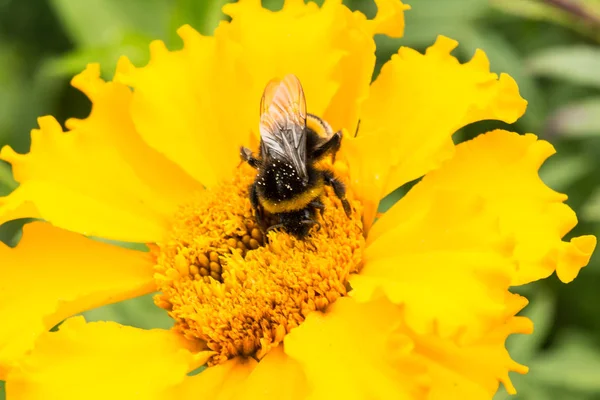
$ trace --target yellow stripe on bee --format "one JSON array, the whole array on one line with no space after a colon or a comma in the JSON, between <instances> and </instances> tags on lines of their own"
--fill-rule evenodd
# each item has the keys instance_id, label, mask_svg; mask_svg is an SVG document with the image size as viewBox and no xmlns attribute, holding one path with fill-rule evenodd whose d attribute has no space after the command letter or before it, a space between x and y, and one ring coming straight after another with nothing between
<instances>
[{"instance_id":1,"label":"yellow stripe on bee","mask_svg":"<svg viewBox=\"0 0 600 400\"><path fill-rule=\"evenodd\" d=\"M323 138L327 138L332 136L333 132L331 126L327 122L320 118L312 114L307 114L306 124L308 128L314 131L319 136Z\"/></svg>"},{"instance_id":2,"label":"yellow stripe on bee","mask_svg":"<svg viewBox=\"0 0 600 400\"><path fill-rule=\"evenodd\" d=\"M309 189L288 200L276 202L265 198L260 198L260 202L264 209L270 213L274 214L286 212L298 211L306 207L307 205L321 194L323 190L323 181L321 177L316 184Z\"/></svg>"}]
</instances>

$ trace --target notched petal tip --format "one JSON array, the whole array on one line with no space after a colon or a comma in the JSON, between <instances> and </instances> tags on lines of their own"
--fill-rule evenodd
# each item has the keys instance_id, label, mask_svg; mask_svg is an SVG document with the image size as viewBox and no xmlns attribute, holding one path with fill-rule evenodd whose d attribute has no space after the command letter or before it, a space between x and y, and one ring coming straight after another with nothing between
<instances>
[{"instance_id":1,"label":"notched petal tip","mask_svg":"<svg viewBox=\"0 0 600 400\"><path fill-rule=\"evenodd\" d=\"M459 45L456 40L440 35L424 54L404 46L385 64L376 80L371 84L369 96L362 107L361 124L361 134L375 136L380 143L387 142L396 151L381 162L383 168L378 173L386 182L382 193L376 193L380 199L405 183L420 177L429 171L439 168L442 163L454 155L452 134L465 125L482 120L500 120L511 124L524 113L527 102L523 100L513 79L503 73L500 77L489 70L489 61L482 51L477 51L470 62L462 64L451 53ZM436 93L436 96L427 96L426 93Z\"/></svg>"},{"instance_id":2,"label":"notched petal tip","mask_svg":"<svg viewBox=\"0 0 600 400\"><path fill-rule=\"evenodd\" d=\"M179 37L180 37L184 40L188 37L193 36L200 35L198 31L195 30L192 26L188 24L185 24L180 27L176 31Z\"/></svg>"},{"instance_id":3,"label":"notched petal tip","mask_svg":"<svg viewBox=\"0 0 600 400\"><path fill-rule=\"evenodd\" d=\"M91 100L93 100L94 96L101 88L104 84L104 80L100 78L101 71L100 64L96 63L92 63L87 65L85 69L80 73L73 77L71 81L71 85L83 93Z\"/></svg>"},{"instance_id":4,"label":"notched petal tip","mask_svg":"<svg viewBox=\"0 0 600 400\"><path fill-rule=\"evenodd\" d=\"M472 116L462 124L467 124L485 118L480 114L487 115L486 119L497 119L509 123L513 123L524 114L528 103L521 97L517 83L511 76L505 73L498 75L490 71L490 62L484 51L477 48L471 60L463 64L464 68L474 74L477 78L477 83L483 95L473 99L473 105ZM458 41L440 34L433 45L426 50L426 55L431 55L443 60L449 61L453 64L459 65L458 61L450 53L459 45ZM483 93L488 90L487 94Z\"/></svg>"},{"instance_id":5,"label":"notched petal tip","mask_svg":"<svg viewBox=\"0 0 600 400\"><path fill-rule=\"evenodd\" d=\"M135 81L134 77L136 70L136 68L127 56L121 56L118 61L113 81L124 84L124 85L133 86L135 85Z\"/></svg>"},{"instance_id":6,"label":"notched petal tip","mask_svg":"<svg viewBox=\"0 0 600 400\"><path fill-rule=\"evenodd\" d=\"M490 62L489 59L485 53L482 49L477 48L472 58L465 64L471 66L475 69L484 69L489 70L490 66Z\"/></svg>"},{"instance_id":7,"label":"notched petal tip","mask_svg":"<svg viewBox=\"0 0 600 400\"><path fill-rule=\"evenodd\" d=\"M70 118L65 121L65 126L67 130L71 130L80 129L85 124L85 120L84 119L74 118Z\"/></svg>"},{"instance_id":8,"label":"notched petal tip","mask_svg":"<svg viewBox=\"0 0 600 400\"><path fill-rule=\"evenodd\" d=\"M440 59L452 59L454 63L458 64L458 61L450 53L459 46L459 42L456 40L443 35L438 35L435 40L434 44L427 48L424 55L429 56L436 57Z\"/></svg>"},{"instance_id":9,"label":"notched petal tip","mask_svg":"<svg viewBox=\"0 0 600 400\"><path fill-rule=\"evenodd\" d=\"M100 78L98 64L93 64L73 79L73 84L92 100L92 109L89 116L82 120L72 119L66 123L69 130L65 132L58 122L51 115L38 118L40 129L31 130L31 151L20 156L7 149L0 156L12 163L15 179L22 184L22 189L3 204L12 204L0 210L0 219L4 220L9 215L21 215L17 210L32 210L32 203L38 212L30 217L38 217L41 213L44 219L62 228L112 239L139 242L161 240L168 219L177 208L199 185L176 166L146 144L138 133L130 115L130 107L133 94L129 88L118 82L106 82ZM135 73L135 68L123 57L119 63L118 73Z\"/></svg>"},{"instance_id":10,"label":"notched petal tip","mask_svg":"<svg viewBox=\"0 0 600 400\"><path fill-rule=\"evenodd\" d=\"M183 47L183 51L187 51L191 53L194 53L200 49L200 45L199 42L204 39L213 39L209 36L204 36L192 27L186 24L180 27L177 31L178 36L182 39L184 45Z\"/></svg>"},{"instance_id":11,"label":"notched petal tip","mask_svg":"<svg viewBox=\"0 0 600 400\"><path fill-rule=\"evenodd\" d=\"M377 8L377 13L374 19L368 22L373 35L378 34L384 34L390 37L399 38L403 36L405 24L404 15L404 11L411 10L410 6L397 0L375 0Z\"/></svg>"},{"instance_id":12,"label":"notched petal tip","mask_svg":"<svg viewBox=\"0 0 600 400\"><path fill-rule=\"evenodd\" d=\"M569 243L563 243L559 251L559 255L556 270L558 278L564 283L569 283L576 278L580 270L588 264L597 244L597 240L595 236L591 235L586 235L571 239Z\"/></svg>"},{"instance_id":13,"label":"notched petal tip","mask_svg":"<svg viewBox=\"0 0 600 400\"><path fill-rule=\"evenodd\" d=\"M521 136L525 139L529 141L530 145L525 156L525 161L529 164L528 167L538 170L548 158L557 153L556 150L550 142L543 140L539 140L537 135L531 133L527 133ZM488 133L501 136L506 131L499 130ZM566 195L561 195L561 200L565 200L567 199ZM513 133L514 136L519 134Z\"/></svg>"},{"instance_id":14,"label":"notched petal tip","mask_svg":"<svg viewBox=\"0 0 600 400\"><path fill-rule=\"evenodd\" d=\"M12 164L12 163L22 155L17 153L16 152L10 145L5 145L1 148L0 153L0 159L7 162Z\"/></svg>"},{"instance_id":15,"label":"notched petal tip","mask_svg":"<svg viewBox=\"0 0 600 400\"><path fill-rule=\"evenodd\" d=\"M511 326L510 333L513 334L524 334L528 335L534 333L534 325L532 321L526 317L518 316L513 318L511 322ZM526 373L526 371L520 373Z\"/></svg>"},{"instance_id":16,"label":"notched petal tip","mask_svg":"<svg viewBox=\"0 0 600 400\"><path fill-rule=\"evenodd\" d=\"M52 116L42 116L37 119L38 124L40 128L39 130L43 133L47 131L48 134L58 133L62 133L63 129L57 120ZM32 133L36 130L32 130Z\"/></svg>"},{"instance_id":17,"label":"notched petal tip","mask_svg":"<svg viewBox=\"0 0 600 400\"><path fill-rule=\"evenodd\" d=\"M169 52L168 48L167 48L165 43L161 40L154 40L150 43L149 47L150 55L150 63L152 63L155 59L163 57L165 57Z\"/></svg>"},{"instance_id":18,"label":"notched petal tip","mask_svg":"<svg viewBox=\"0 0 600 400\"><path fill-rule=\"evenodd\" d=\"M221 9L223 13L233 19L238 15L252 9L257 10L262 9L262 5L261 0L244 0L236 2L224 4Z\"/></svg>"},{"instance_id":19,"label":"notched petal tip","mask_svg":"<svg viewBox=\"0 0 600 400\"><path fill-rule=\"evenodd\" d=\"M519 118L525 114L528 103L528 101L521 96L517 83L511 76L505 73L501 73L499 79L499 87L495 114L498 115L498 118L509 124L516 122Z\"/></svg>"},{"instance_id":20,"label":"notched petal tip","mask_svg":"<svg viewBox=\"0 0 600 400\"><path fill-rule=\"evenodd\" d=\"M506 372L499 377L499 381L503 384L507 392L512 395L517 394L517 391L510 378L507 372L515 372L523 375L529 373L529 368L526 366L515 361L508 357L506 361ZM506 330L506 336L513 334L532 334L534 329L534 325L530 318L518 316L513 318L508 322Z\"/></svg>"}]
</instances>

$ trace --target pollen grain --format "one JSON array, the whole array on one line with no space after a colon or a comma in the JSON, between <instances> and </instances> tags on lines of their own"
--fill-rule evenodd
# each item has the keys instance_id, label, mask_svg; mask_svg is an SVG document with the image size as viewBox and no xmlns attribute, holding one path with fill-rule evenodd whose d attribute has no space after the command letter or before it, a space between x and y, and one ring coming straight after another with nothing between
<instances>
[{"instance_id":1,"label":"pollen grain","mask_svg":"<svg viewBox=\"0 0 600 400\"><path fill-rule=\"evenodd\" d=\"M346 295L349 274L358 272L365 243L362 230L362 209L360 203L350 199L353 211L349 219L339 200L330 188L325 188L322 201L326 209L318 216L321 228L314 227L307 239L299 240L282 231L270 231L268 243L255 222L248 196L248 188L255 176L255 171L242 164L230 181L201 193L191 202L181 207L174 219L169 239L154 250L156 256L155 279L161 293L155 296L155 304L167 310L175 322L175 329L191 340L203 340L208 348L216 352L208 365L215 365L236 356L249 356L259 359L280 343L289 331L303 322L309 312L323 311L340 297Z\"/></svg>"}]
</instances>

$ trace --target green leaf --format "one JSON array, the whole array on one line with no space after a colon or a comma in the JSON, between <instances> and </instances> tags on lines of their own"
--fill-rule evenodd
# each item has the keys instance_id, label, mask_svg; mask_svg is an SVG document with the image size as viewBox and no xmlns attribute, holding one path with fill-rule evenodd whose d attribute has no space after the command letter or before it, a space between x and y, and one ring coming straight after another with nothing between
<instances>
[{"instance_id":1,"label":"green leaf","mask_svg":"<svg viewBox=\"0 0 600 400\"><path fill-rule=\"evenodd\" d=\"M147 245L143 243L139 243L127 242L120 241L93 236L89 236L90 239L104 243L113 245L121 247L128 249L146 252L150 251L149 250Z\"/></svg>"},{"instance_id":2,"label":"green leaf","mask_svg":"<svg viewBox=\"0 0 600 400\"><path fill-rule=\"evenodd\" d=\"M412 9L405 13L405 20L406 30L402 39L389 38L385 36L376 37L378 52L383 53L395 52L400 45L418 48L423 48L432 44L439 35L444 35L460 41L465 35L469 35L474 26L474 20L483 15L490 9L487 0L420 0L410 3Z\"/></svg>"},{"instance_id":3,"label":"green leaf","mask_svg":"<svg viewBox=\"0 0 600 400\"><path fill-rule=\"evenodd\" d=\"M153 293L136 298L127 300L117 303L104 306L84 312L83 314L87 321L113 321L118 323L143 329L151 329L155 328L168 329L173 325L173 321L168 315L166 311L156 306L152 299Z\"/></svg>"},{"instance_id":4,"label":"green leaf","mask_svg":"<svg viewBox=\"0 0 600 400\"><path fill-rule=\"evenodd\" d=\"M16 151L23 153L28 151L29 146L30 130L38 127L37 120L38 117L52 113L52 110L56 110L59 98L63 93L68 84L65 80L59 79L49 79L42 73L40 68L28 79L21 84L20 91L25 94L19 99L17 110L11 116L13 123L10 136L7 140ZM40 59L39 64L44 63Z\"/></svg>"},{"instance_id":5,"label":"green leaf","mask_svg":"<svg viewBox=\"0 0 600 400\"><path fill-rule=\"evenodd\" d=\"M403 185L387 195L387 196L380 200L378 207L378 212L383 213L387 212L390 208L409 192L411 188L419 182L421 178L418 178Z\"/></svg>"},{"instance_id":6,"label":"green leaf","mask_svg":"<svg viewBox=\"0 0 600 400\"><path fill-rule=\"evenodd\" d=\"M460 42L467 35L471 34L472 26L467 22L458 25L455 21L448 19L437 20L433 21L429 19L414 19L410 20L407 16L407 28L404 37L400 39L390 38L382 35L381 46L393 46L394 52L400 45L421 49L425 48L433 44L439 35L447 36Z\"/></svg>"},{"instance_id":7,"label":"green leaf","mask_svg":"<svg viewBox=\"0 0 600 400\"><path fill-rule=\"evenodd\" d=\"M142 65L146 64L149 58L148 46L152 38L133 33L124 34L120 41L101 46L85 47L81 47L65 54L57 57L47 59L42 65L41 71L47 78L64 77L70 77L84 70L87 64L92 63L100 63L102 75L107 79L112 79L118 60L122 55L127 56L134 65Z\"/></svg>"},{"instance_id":8,"label":"green leaf","mask_svg":"<svg viewBox=\"0 0 600 400\"><path fill-rule=\"evenodd\" d=\"M192 371L187 374L189 376L194 376L204 371L207 367L207 365L203 365Z\"/></svg>"},{"instance_id":9,"label":"green leaf","mask_svg":"<svg viewBox=\"0 0 600 400\"><path fill-rule=\"evenodd\" d=\"M223 5L234 0L213 0L209 1L187 0L176 0L174 6L171 22L171 29L173 32L182 25L189 24L204 35L211 35L221 20L225 18L225 14L221 11Z\"/></svg>"},{"instance_id":10,"label":"green leaf","mask_svg":"<svg viewBox=\"0 0 600 400\"><path fill-rule=\"evenodd\" d=\"M583 154L568 155L564 155L560 154L550 158L541 166L540 175L543 181L551 188L558 191L563 191L577 180L582 177L592 169L593 165L587 157Z\"/></svg>"},{"instance_id":11,"label":"green leaf","mask_svg":"<svg viewBox=\"0 0 600 400\"><path fill-rule=\"evenodd\" d=\"M534 75L563 80L579 84L600 88L600 49L597 47L585 45L568 46L554 47L543 50L529 57L526 61L527 68Z\"/></svg>"},{"instance_id":12,"label":"green leaf","mask_svg":"<svg viewBox=\"0 0 600 400\"><path fill-rule=\"evenodd\" d=\"M594 24L590 24L582 23L582 18L559 7L553 6L549 2L545 2L538 0L491 0L490 3L494 8L504 13L514 15L521 18L526 18L538 22L547 21L565 27L590 38L597 41L600 37ZM596 19L600 18L599 9L600 3L596 0L569 0L568 4L572 4L576 7L591 15L595 15ZM536 36L540 38L547 37L547 34L537 34Z\"/></svg>"},{"instance_id":13,"label":"green leaf","mask_svg":"<svg viewBox=\"0 0 600 400\"><path fill-rule=\"evenodd\" d=\"M597 188L592 194L581 209L581 214L583 218L589 221L596 222L600 222L600 188Z\"/></svg>"},{"instance_id":14,"label":"green leaf","mask_svg":"<svg viewBox=\"0 0 600 400\"><path fill-rule=\"evenodd\" d=\"M567 331L557 338L555 348L540 356L530 364L530 373L537 380L549 386L558 387L579 391L600 393L600 352L590 337L582 332L572 331Z\"/></svg>"},{"instance_id":15,"label":"green leaf","mask_svg":"<svg viewBox=\"0 0 600 400\"><path fill-rule=\"evenodd\" d=\"M600 136L600 97L595 97L566 105L556 111L549 121L548 126L550 133L559 136L575 137Z\"/></svg>"},{"instance_id":16,"label":"green leaf","mask_svg":"<svg viewBox=\"0 0 600 400\"><path fill-rule=\"evenodd\" d=\"M22 102L27 98L23 90L23 86L27 85L27 78L23 72L25 65L23 54L20 53L18 48L12 46L8 43L0 41L0 60L2 60L0 70L0 145L9 142L17 123L15 116L19 111Z\"/></svg>"},{"instance_id":17,"label":"green leaf","mask_svg":"<svg viewBox=\"0 0 600 400\"><path fill-rule=\"evenodd\" d=\"M171 6L168 0L80 0L49 0L52 6L72 40L79 46L100 46L121 41L126 32L137 32L155 38L165 38L171 13Z\"/></svg>"},{"instance_id":18,"label":"green leaf","mask_svg":"<svg viewBox=\"0 0 600 400\"><path fill-rule=\"evenodd\" d=\"M262 0L261 2L263 6L264 7L268 9L273 11L280 10L283 6L284 0Z\"/></svg>"},{"instance_id":19,"label":"green leaf","mask_svg":"<svg viewBox=\"0 0 600 400\"><path fill-rule=\"evenodd\" d=\"M519 17L540 20L548 19L553 14L558 14L561 12L550 5L534 0L491 0L490 3L494 8L499 10Z\"/></svg>"},{"instance_id":20,"label":"green leaf","mask_svg":"<svg viewBox=\"0 0 600 400\"><path fill-rule=\"evenodd\" d=\"M497 10L523 18L542 21L548 21L568 26L572 25L569 15L561 10L548 4L535 0L491 0L490 4Z\"/></svg>"},{"instance_id":21,"label":"green leaf","mask_svg":"<svg viewBox=\"0 0 600 400\"><path fill-rule=\"evenodd\" d=\"M424 21L429 20L431 25L436 25L430 20L439 20L454 21L455 25L459 25L467 20L472 20L482 16L489 11L489 5L488 0L446 0L442 1L436 0L407 1L411 6L411 10L406 13L407 31L414 28L414 21Z\"/></svg>"}]
</instances>

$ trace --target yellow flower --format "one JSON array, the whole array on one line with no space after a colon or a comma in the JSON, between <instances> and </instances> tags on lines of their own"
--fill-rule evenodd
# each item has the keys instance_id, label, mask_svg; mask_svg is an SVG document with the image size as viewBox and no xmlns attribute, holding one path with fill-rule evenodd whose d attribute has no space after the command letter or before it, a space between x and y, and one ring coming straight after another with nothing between
<instances>
[{"instance_id":1,"label":"yellow flower","mask_svg":"<svg viewBox=\"0 0 600 400\"><path fill-rule=\"evenodd\" d=\"M40 129L32 131L31 151L24 156L4 147L0 158L11 163L20 187L0 201L0 222L27 217L45 220L28 224L17 248L1 247L0 306L0 379L6 379L8 399L191 399L202 398L491 399L501 381L513 393L508 373L528 371L510 358L503 343L509 334L531 332L531 321L516 315L527 303L524 298L510 292L509 288L547 277L555 271L562 282L570 282L587 263L597 243L593 235L561 240L577 223L575 214L564 202L567 197L544 186L536 171L554 149L531 134L492 131L454 147L451 134L468 123L492 118L512 123L524 113L526 104L511 76L492 74L483 51L462 65L450 53L458 43L442 36L423 54L404 47L385 65L375 82L370 83L375 62L373 34L402 35L404 5L398 0L377 0L378 15L371 20L342 6L340 0L326 0L322 8L296 0L288 0L280 13L262 9L259 0L245 0L224 8L233 21L221 24L212 37L203 37L186 25L179 30L184 49L169 52L160 41L151 44L151 63L138 69L122 58L112 82L101 81L98 65L91 65L72 81L94 104L88 119L67 121L66 133L52 117L39 118ZM338 199L326 190L320 228L304 241L273 231L267 243L254 221L246 190L255 173L239 161L239 146L256 146L260 96L268 80L293 72L305 88L308 110L346 133L333 170L346 183L353 213L347 218ZM174 330L143 330L112 323L86 323L81 316L67 319L55 333L47 330L83 310L160 290L156 303L175 319ZM379 200L404 183L425 176L409 193L373 224ZM130 250L90 239L85 236L148 244L150 252ZM210 367L193 377L187 374L206 362Z\"/></svg>"}]
</instances>

